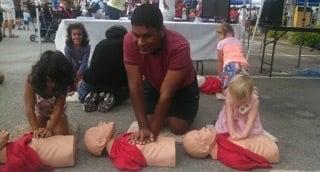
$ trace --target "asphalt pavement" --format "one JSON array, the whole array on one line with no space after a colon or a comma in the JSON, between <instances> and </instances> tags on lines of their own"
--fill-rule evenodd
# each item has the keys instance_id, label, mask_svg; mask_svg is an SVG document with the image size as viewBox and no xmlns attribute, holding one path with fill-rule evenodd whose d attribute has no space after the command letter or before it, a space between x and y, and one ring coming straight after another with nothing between
<instances>
[{"instance_id":1,"label":"asphalt pavement","mask_svg":"<svg viewBox=\"0 0 320 172\"><path fill-rule=\"evenodd\" d=\"M285 44L280 44L277 48L275 66L274 70L277 74L273 78L266 77L266 73L259 74L260 64L260 44L257 40L253 45L253 52L249 59L252 69L251 74L255 76L255 81L260 95L260 106L261 118L264 128L272 134L279 140L278 144L280 152L280 164L274 164L272 169L254 171L285 170L314 171L320 171L320 108L319 104L320 96L320 80L316 79L290 77L295 68L298 50L296 46L289 46ZM55 50L54 43L43 43L41 48L38 43L32 42L28 39L32 31L15 31L19 36L19 38L5 38L0 44L0 68L5 74L5 80L3 84L0 84L0 129L7 129L12 132L17 125L26 124L26 118L24 114L23 97L24 82L26 77L32 66L38 59L40 54L40 48L43 52L48 49ZM76 163L75 167L58 169L55 171L100 171L117 171L112 165L110 160L105 155L102 157L93 157L85 150L82 139L84 131L88 128L94 126L100 121L115 121L117 133L125 131L134 119L133 111L129 100L105 114L99 112L87 113L83 111L82 105L76 102L68 103L67 115L78 123L79 127L77 147L76 152ZM195 159L188 156L183 150L181 144L176 144L177 149L176 168L162 168L148 167L143 169L143 171L234 171L217 161L213 161L209 158L203 159ZM218 100L212 95L206 95L202 94L200 100L200 106L198 115L192 127L198 129L208 124L213 124L224 102ZM308 56L303 57L301 67L319 67L320 61L319 52L309 52L309 48L304 48L302 52ZM205 61L204 74L214 74L215 65L214 61ZM266 53L270 53L270 46Z\"/></svg>"}]
</instances>

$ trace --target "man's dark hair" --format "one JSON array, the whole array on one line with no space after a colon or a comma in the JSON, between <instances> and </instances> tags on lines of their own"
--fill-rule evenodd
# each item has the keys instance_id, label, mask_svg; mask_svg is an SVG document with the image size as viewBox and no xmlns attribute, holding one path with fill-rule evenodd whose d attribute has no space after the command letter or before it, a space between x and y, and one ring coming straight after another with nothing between
<instances>
[{"instance_id":1,"label":"man's dark hair","mask_svg":"<svg viewBox=\"0 0 320 172\"><path fill-rule=\"evenodd\" d=\"M151 4L144 4L142 5L137 7L133 12L131 20L131 25L134 26L144 26L148 28L151 27L156 29L159 30L162 28L163 24L163 17L161 12L159 8Z\"/></svg>"},{"instance_id":2,"label":"man's dark hair","mask_svg":"<svg viewBox=\"0 0 320 172\"><path fill-rule=\"evenodd\" d=\"M107 30L106 29L105 36L108 39L123 39L125 35L127 32L126 28L124 26L120 25L115 25L111 27Z\"/></svg>"}]
</instances>

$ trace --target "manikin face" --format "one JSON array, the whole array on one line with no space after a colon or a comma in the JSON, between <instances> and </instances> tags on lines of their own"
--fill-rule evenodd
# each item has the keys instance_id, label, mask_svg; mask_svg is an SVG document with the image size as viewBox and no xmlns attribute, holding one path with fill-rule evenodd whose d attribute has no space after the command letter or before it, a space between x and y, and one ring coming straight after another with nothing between
<instances>
[{"instance_id":1,"label":"manikin face","mask_svg":"<svg viewBox=\"0 0 320 172\"><path fill-rule=\"evenodd\" d=\"M148 28L144 26L132 26L132 31L134 35L134 38L139 48L141 54L149 54L160 48L161 44L161 40L164 36L164 29L162 28L159 30L156 29L151 27Z\"/></svg>"},{"instance_id":2,"label":"manikin face","mask_svg":"<svg viewBox=\"0 0 320 172\"><path fill-rule=\"evenodd\" d=\"M89 129L85 132L84 139L84 143L87 148L89 152L97 156L100 156L107 143L109 142L114 132L115 128L115 127L113 122L106 123L104 122L100 122L96 127L93 127Z\"/></svg>"},{"instance_id":3,"label":"manikin face","mask_svg":"<svg viewBox=\"0 0 320 172\"><path fill-rule=\"evenodd\" d=\"M202 158L208 155L214 145L215 137L215 133L214 129L208 128L203 128L200 130L194 130L187 133L184 138L183 142L183 146L188 154L194 157Z\"/></svg>"},{"instance_id":4,"label":"manikin face","mask_svg":"<svg viewBox=\"0 0 320 172\"><path fill-rule=\"evenodd\" d=\"M72 42L76 45L79 46L81 44L83 36L82 31L79 29L73 29L71 33Z\"/></svg>"}]
</instances>

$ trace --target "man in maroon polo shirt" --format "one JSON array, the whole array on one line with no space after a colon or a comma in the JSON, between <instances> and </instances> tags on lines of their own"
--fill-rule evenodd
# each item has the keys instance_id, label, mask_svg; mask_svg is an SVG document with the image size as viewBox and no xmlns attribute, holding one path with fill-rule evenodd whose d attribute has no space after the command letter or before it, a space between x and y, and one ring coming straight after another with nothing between
<instances>
[{"instance_id":1,"label":"man in maroon polo shirt","mask_svg":"<svg viewBox=\"0 0 320 172\"><path fill-rule=\"evenodd\" d=\"M197 113L199 105L199 94L195 71L191 60L189 43L183 36L176 32L166 29L163 24L163 20L161 12L157 7L149 4L145 4L136 8L131 19L132 31L127 34L124 39L124 60L129 82L130 95L136 118L138 122L140 130L131 136L131 141L135 143L142 144L155 140L163 126L167 125L174 134L184 134L189 128Z\"/></svg>"}]
</instances>

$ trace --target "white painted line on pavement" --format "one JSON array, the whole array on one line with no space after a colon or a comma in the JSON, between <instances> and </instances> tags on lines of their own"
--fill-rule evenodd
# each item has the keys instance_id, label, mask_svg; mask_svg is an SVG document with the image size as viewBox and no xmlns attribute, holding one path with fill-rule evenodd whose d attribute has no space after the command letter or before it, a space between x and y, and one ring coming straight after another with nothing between
<instances>
[{"instance_id":1,"label":"white painted line on pavement","mask_svg":"<svg viewBox=\"0 0 320 172\"><path fill-rule=\"evenodd\" d=\"M277 56L292 57L298 57L298 55L286 54L274 54ZM319 57L320 55L301 55L301 57ZM250 54L256 56L261 56L261 54ZM265 56L270 56L273 54L265 54Z\"/></svg>"},{"instance_id":2,"label":"white painted line on pavement","mask_svg":"<svg viewBox=\"0 0 320 172\"><path fill-rule=\"evenodd\" d=\"M320 80L320 78L318 77L304 77L290 76L284 77L286 76L271 76L273 77L265 76L252 76L252 78L261 79L261 78L265 78L268 79L266 78L273 79L301 79L316 80Z\"/></svg>"}]
</instances>

